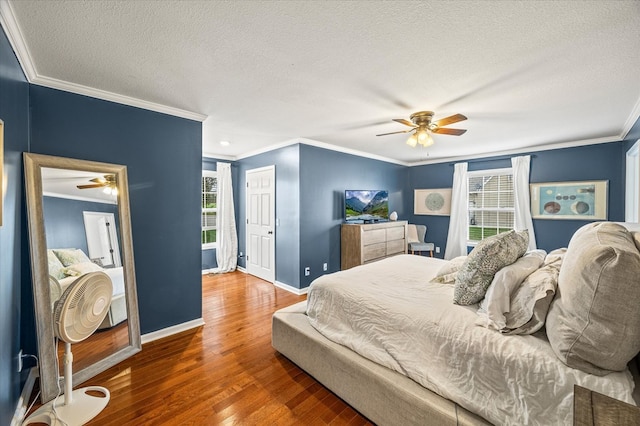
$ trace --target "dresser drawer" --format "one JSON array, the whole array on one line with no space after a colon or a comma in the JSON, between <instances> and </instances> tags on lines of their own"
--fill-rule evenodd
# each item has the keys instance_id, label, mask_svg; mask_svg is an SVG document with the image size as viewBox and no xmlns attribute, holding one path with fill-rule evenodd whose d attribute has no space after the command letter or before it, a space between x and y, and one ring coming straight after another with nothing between
<instances>
[{"instance_id":1,"label":"dresser drawer","mask_svg":"<svg viewBox=\"0 0 640 426\"><path fill-rule=\"evenodd\" d=\"M398 227L386 229L387 235L386 233L387 241L404 239L405 237L405 229L402 225L402 227Z\"/></svg>"},{"instance_id":2,"label":"dresser drawer","mask_svg":"<svg viewBox=\"0 0 640 426\"><path fill-rule=\"evenodd\" d=\"M402 239L400 240L388 241L386 244L386 254L389 255L401 253L404 253L405 249L405 241L406 240Z\"/></svg>"},{"instance_id":3,"label":"dresser drawer","mask_svg":"<svg viewBox=\"0 0 640 426\"><path fill-rule=\"evenodd\" d=\"M378 243L382 243L386 241L386 234L385 229L376 229L372 230L366 230L362 232L362 244L365 246Z\"/></svg>"},{"instance_id":4,"label":"dresser drawer","mask_svg":"<svg viewBox=\"0 0 640 426\"><path fill-rule=\"evenodd\" d=\"M382 243L372 244L368 245L363 248L363 261L366 262L377 259L385 257L387 253L387 243L383 242Z\"/></svg>"}]
</instances>

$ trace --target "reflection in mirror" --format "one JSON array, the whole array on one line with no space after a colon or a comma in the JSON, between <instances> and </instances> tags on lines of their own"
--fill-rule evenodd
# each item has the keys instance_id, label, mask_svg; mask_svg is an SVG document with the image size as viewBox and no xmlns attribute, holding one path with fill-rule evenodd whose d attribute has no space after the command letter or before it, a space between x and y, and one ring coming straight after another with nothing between
<instances>
[{"instance_id":1,"label":"reflection in mirror","mask_svg":"<svg viewBox=\"0 0 640 426\"><path fill-rule=\"evenodd\" d=\"M43 402L53 399L59 392L58 382L64 371L63 364L64 342L54 343L52 313L57 299L79 277L90 272L101 271L108 275L113 285L112 301L107 315L95 333L87 339L73 345L73 383L78 384L141 350L130 224L126 166L30 154L25 154L25 167L34 292L40 361L41 389Z\"/></svg>"}]
</instances>

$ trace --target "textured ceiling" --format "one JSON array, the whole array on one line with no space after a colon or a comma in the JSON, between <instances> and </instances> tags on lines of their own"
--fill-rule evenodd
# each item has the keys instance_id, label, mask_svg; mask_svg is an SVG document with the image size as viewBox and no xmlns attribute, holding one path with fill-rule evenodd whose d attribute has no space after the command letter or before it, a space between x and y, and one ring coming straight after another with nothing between
<instances>
[{"instance_id":1,"label":"textured ceiling","mask_svg":"<svg viewBox=\"0 0 640 426\"><path fill-rule=\"evenodd\" d=\"M554 146L621 140L640 114L640 1L386 1L45 1L12 0L2 5L3 22L16 21L10 35L25 68L32 67L30 78L34 83L80 90L97 89L96 95L115 95L173 109L207 116L203 126L203 152L214 156L241 157L300 137L406 163L416 163ZM405 134L379 137L375 134L407 129L391 120L422 110L436 111L435 119L461 112L469 120L450 126L469 129L462 137L435 135L435 145L427 149L407 147ZM220 139L232 142L227 148L219 145Z\"/></svg>"}]
</instances>

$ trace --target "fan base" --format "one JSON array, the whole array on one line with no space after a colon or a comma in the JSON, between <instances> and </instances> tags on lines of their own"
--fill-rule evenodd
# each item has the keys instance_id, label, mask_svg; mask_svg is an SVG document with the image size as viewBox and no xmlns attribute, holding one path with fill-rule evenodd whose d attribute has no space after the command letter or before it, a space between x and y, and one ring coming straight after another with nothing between
<instances>
[{"instance_id":1,"label":"fan base","mask_svg":"<svg viewBox=\"0 0 640 426\"><path fill-rule=\"evenodd\" d=\"M78 426L83 425L98 415L106 406L110 399L110 393L105 387L90 386L72 391L72 402L68 405L64 405L64 397L62 396L49 402L38 409L21 424L24 426L36 423L42 423L55 426L61 426L65 424L69 426ZM93 396L88 394L89 391L98 392L104 394L104 397ZM54 403L56 412L53 411Z\"/></svg>"}]
</instances>

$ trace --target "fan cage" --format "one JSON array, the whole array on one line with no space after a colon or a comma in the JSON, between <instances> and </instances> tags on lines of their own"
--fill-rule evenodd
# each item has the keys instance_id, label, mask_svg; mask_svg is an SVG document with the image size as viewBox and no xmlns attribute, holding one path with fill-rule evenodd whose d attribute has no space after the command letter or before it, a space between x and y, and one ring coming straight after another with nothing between
<instances>
[{"instance_id":1,"label":"fan cage","mask_svg":"<svg viewBox=\"0 0 640 426\"><path fill-rule=\"evenodd\" d=\"M73 282L65 291L56 304L54 315L55 330L57 337L68 343L77 343L89 337L101 324L108 312L110 306L113 289L113 285L109 276L102 272L93 272L82 276Z\"/></svg>"}]
</instances>

